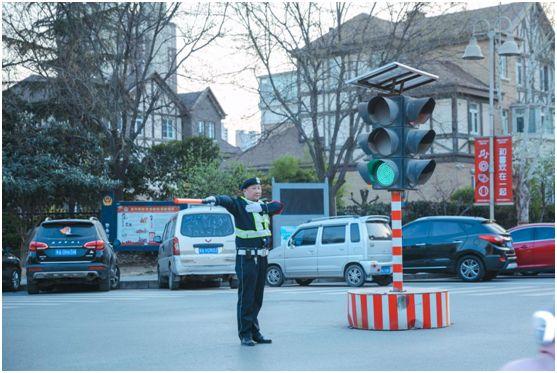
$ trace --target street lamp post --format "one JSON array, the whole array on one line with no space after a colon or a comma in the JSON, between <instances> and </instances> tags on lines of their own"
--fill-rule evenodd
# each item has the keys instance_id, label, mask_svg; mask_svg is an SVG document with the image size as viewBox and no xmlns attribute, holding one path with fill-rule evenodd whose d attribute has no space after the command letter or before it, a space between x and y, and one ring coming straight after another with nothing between
<instances>
[{"instance_id":1,"label":"street lamp post","mask_svg":"<svg viewBox=\"0 0 557 373\"><path fill-rule=\"evenodd\" d=\"M488 27L489 52L488 61L489 66L488 70L489 78L489 167L489 186L490 196L489 200L490 216L490 220L495 220L494 205L495 207L494 175L494 81L495 45L495 38L496 34L502 34L500 30L497 32L494 27L492 30L490 23L486 19L481 19L474 23L472 36L462 58L466 60L480 60L484 58L476 38L475 25L480 22L485 22ZM508 17L501 17L501 19L506 19L509 26L507 30L507 40L499 47L498 54L502 56L516 56L520 55L518 47L512 36L511 21ZM499 30L500 28L500 18L499 21Z\"/></svg>"}]
</instances>

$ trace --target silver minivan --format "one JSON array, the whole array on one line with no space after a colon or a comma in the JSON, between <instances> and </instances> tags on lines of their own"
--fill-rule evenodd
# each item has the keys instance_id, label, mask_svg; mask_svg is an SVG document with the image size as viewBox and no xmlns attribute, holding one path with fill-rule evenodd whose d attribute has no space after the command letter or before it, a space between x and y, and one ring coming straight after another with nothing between
<instances>
[{"instance_id":1,"label":"silver minivan","mask_svg":"<svg viewBox=\"0 0 557 373\"><path fill-rule=\"evenodd\" d=\"M343 278L349 286L360 287L367 281L373 281L382 286L386 286L392 282L392 273L391 230L388 216L376 216L343 216L315 219L299 226L286 243L272 250L268 258L267 281L268 286L280 286L288 279L294 279L299 285L307 286L316 278Z\"/></svg>"},{"instance_id":2,"label":"silver minivan","mask_svg":"<svg viewBox=\"0 0 557 373\"><path fill-rule=\"evenodd\" d=\"M182 280L221 280L229 281L232 288L237 288L237 279L235 273L235 258L236 254L234 217L221 206L192 206L176 213L166 225L162 237L155 237L155 241L160 242L157 267L159 287L163 288L167 287L173 290L178 289Z\"/></svg>"}]
</instances>

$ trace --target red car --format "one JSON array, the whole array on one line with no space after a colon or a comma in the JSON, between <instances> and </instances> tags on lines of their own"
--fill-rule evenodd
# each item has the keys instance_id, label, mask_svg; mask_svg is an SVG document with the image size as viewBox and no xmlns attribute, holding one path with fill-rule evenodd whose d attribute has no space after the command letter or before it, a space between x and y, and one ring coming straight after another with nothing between
<instances>
[{"instance_id":1,"label":"red car","mask_svg":"<svg viewBox=\"0 0 557 373\"><path fill-rule=\"evenodd\" d=\"M523 274L532 275L536 275L540 272L555 271L555 223L537 223L535 224L526 224L515 227L508 230L512 237L513 246L517 255L517 270Z\"/></svg>"}]
</instances>

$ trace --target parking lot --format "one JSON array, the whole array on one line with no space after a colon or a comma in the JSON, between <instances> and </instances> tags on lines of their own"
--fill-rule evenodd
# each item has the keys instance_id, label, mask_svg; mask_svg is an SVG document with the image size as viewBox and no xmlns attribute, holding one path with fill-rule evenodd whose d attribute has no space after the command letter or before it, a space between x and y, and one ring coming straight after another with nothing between
<instances>
[{"instance_id":1,"label":"parking lot","mask_svg":"<svg viewBox=\"0 0 557 373\"><path fill-rule=\"evenodd\" d=\"M290 285L279 288L267 288L260 320L263 333L273 339L273 344L242 348L236 335L236 291L227 287L168 290L164 289L120 290L104 293L88 290L66 290L30 296L24 291L3 294L3 368L10 370L318 370L495 370L509 360L534 354L536 350L531 327L531 316L534 311L554 304L554 276L543 275L536 277L502 277L489 282L465 283L451 279L406 281L405 287L426 287L448 289L451 300L451 317L453 325L445 329L386 332L355 330L348 328L346 313L346 286L341 283L317 283L307 287Z\"/></svg>"}]
</instances>

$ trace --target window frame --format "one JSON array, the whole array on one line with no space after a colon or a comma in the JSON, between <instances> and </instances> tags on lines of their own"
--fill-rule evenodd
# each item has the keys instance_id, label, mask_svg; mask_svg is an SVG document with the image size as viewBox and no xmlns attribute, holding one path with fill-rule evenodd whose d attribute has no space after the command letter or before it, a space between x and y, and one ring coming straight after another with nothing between
<instances>
[{"instance_id":1,"label":"window frame","mask_svg":"<svg viewBox=\"0 0 557 373\"><path fill-rule=\"evenodd\" d=\"M469 133L472 134L479 135L481 130L480 115L480 107L479 103L471 102L470 102L468 106L468 123ZM475 123L476 125L476 129L474 129L473 121L473 117L474 113L476 119Z\"/></svg>"},{"instance_id":2,"label":"window frame","mask_svg":"<svg viewBox=\"0 0 557 373\"><path fill-rule=\"evenodd\" d=\"M322 226L322 230L320 242L321 245L326 245L343 244L347 242L346 238L347 238L346 232L347 224L341 225L343 224L336 224L334 225L326 225ZM343 241L341 242L325 242L323 241L325 234L325 229L327 229L328 228L343 228Z\"/></svg>"}]
</instances>

